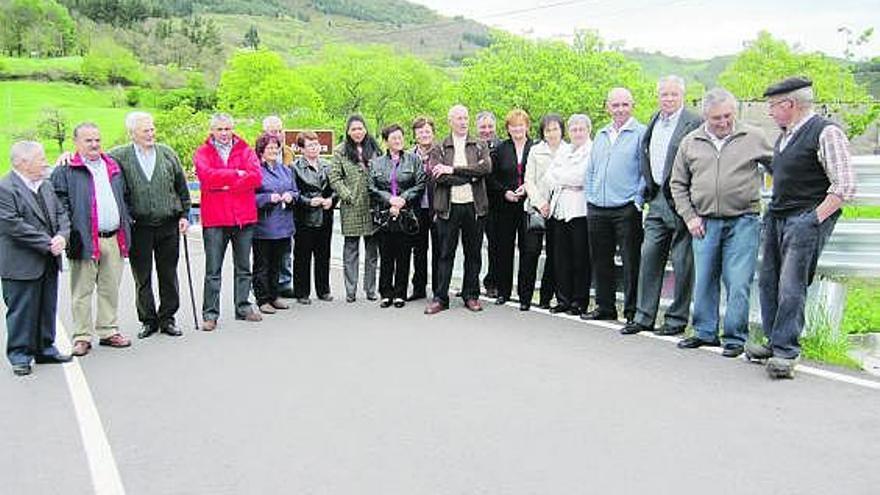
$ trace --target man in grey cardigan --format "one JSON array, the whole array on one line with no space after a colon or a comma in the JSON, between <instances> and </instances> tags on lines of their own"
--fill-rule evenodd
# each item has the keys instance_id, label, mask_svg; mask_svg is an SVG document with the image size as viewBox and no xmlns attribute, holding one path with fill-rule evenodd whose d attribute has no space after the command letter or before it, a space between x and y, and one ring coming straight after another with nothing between
<instances>
[{"instance_id":1,"label":"man in grey cardigan","mask_svg":"<svg viewBox=\"0 0 880 495\"><path fill-rule=\"evenodd\" d=\"M108 153L122 168L128 188L131 213L134 220L130 250L130 265L136 284L136 306L141 327L138 338L146 338L158 332L177 337L182 334L175 324L175 315L179 307L179 287L177 273L181 233L185 233L189 226L187 218L190 210L190 198L185 174L177 154L170 147L155 142L155 128L152 116L144 112L132 112L127 115L125 124L132 142L112 149ZM152 288L152 274L154 257L159 288L159 307L157 311Z\"/></svg>"}]
</instances>

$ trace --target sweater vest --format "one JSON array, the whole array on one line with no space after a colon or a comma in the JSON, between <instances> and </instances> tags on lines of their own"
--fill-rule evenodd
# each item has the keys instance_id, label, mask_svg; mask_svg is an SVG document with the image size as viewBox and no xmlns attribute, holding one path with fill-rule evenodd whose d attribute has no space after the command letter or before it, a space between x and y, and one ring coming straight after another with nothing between
<instances>
[{"instance_id":1,"label":"sweater vest","mask_svg":"<svg viewBox=\"0 0 880 495\"><path fill-rule=\"evenodd\" d=\"M783 150L779 148L782 136L776 142L771 168L773 172L773 188L772 199L769 206L770 212L777 215L784 216L814 208L823 201L831 184L823 166L818 157L820 135L826 126L836 124L817 115L808 120L795 134Z\"/></svg>"}]
</instances>

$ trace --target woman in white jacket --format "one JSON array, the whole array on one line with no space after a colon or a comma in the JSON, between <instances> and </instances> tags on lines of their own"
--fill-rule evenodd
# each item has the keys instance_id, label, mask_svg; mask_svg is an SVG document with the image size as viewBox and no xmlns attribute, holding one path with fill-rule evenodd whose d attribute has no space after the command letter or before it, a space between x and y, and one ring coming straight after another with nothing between
<instances>
[{"instance_id":1,"label":"woman in white jacket","mask_svg":"<svg viewBox=\"0 0 880 495\"><path fill-rule=\"evenodd\" d=\"M589 304L589 293L591 282L591 277L587 222L586 218L587 210L583 187L587 171L592 143L590 136L591 124L589 117L582 114L574 114L568 120L568 128L571 144L569 148L552 162L544 177L544 181L551 190L550 208L554 223L553 239L555 279L558 305L553 310L557 312L565 311L572 315L578 315L587 311Z\"/></svg>"},{"instance_id":2,"label":"woman in white jacket","mask_svg":"<svg viewBox=\"0 0 880 495\"><path fill-rule=\"evenodd\" d=\"M538 260L546 238L545 261L541 280L540 295L540 307L549 309L551 300L556 292L554 279L553 256L553 237L554 221L550 210L551 191L545 180L545 175L553 160L566 154L569 146L564 140L564 122L558 114L547 114L541 120L539 127L540 142L532 146L528 154L523 187L525 195L523 216L536 212L545 218L545 231L528 231L528 219L524 218L521 226L519 267L517 277L517 289L520 299L520 310L528 310L533 296L537 273Z\"/></svg>"}]
</instances>

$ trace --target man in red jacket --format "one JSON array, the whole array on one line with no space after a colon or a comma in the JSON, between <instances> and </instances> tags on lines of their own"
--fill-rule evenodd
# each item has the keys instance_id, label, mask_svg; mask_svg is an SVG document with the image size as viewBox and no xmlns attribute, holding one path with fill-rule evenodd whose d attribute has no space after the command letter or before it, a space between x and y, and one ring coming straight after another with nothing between
<instances>
[{"instance_id":1,"label":"man in red jacket","mask_svg":"<svg viewBox=\"0 0 880 495\"><path fill-rule=\"evenodd\" d=\"M203 300L203 331L215 330L219 313L219 304L222 267L227 245L232 242L235 275L234 282L235 314L237 319L251 321L261 321L261 316L254 308L248 299L251 282L250 254L254 227L257 221L255 191L260 185L262 180L259 159L247 143L233 132L233 118L225 114L216 114L211 118L209 138L195 151L193 159L201 188L201 213L206 264Z\"/></svg>"}]
</instances>

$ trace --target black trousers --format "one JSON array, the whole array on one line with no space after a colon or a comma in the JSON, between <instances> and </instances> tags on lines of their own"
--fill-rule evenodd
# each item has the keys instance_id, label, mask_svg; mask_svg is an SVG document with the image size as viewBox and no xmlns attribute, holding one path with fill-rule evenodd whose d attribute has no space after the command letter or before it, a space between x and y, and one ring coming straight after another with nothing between
<instances>
[{"instance_id":1,"label":"black trousers","mask_svg":"<svg viewBox=\"0 0 880 495\"><path fill-rule=\"evenodd\" d=\"M461 236L464 254L464 278L461 292L463 300L478 299L479 295L479 276L482 259L481 254L483 233L484 217L477 217L473 203L459 204L454 203L450 205L449 219L438 218L437 225L441 247L441 256L438 264L439 272L437 284L434 288L434 299L448 306L449 301L449 288L453 270L455 254L458 246L459 236Z\"/></svg>"},{"instance_id":2,"label":"black trousers","mask_svg":"<svg viewBox=\"0 0 880 495\"><path fill-rule=\"evenodd\" d=\"M406 295L410 265L410 256L415 236L410 236L403 232L378 232L378 238L380 261L379 292L382 298L397 299L406 299Z\"/></svg>"},{"instance_id":3,"label":"black trousers","mask_svg":"<svg viewBox=\"0 0 880 495\"><path fill-rule=\"evenodd\" d=\"M628 319L635 316L636 310L638 275L640 260L640 247L643 239L642 214L632 203L620 207L602 208L589 204L588 209L588 221L590 253L596 285L596 302L598 311L607 314L616 314L616 280L614 258L616 251L620 250L623 268L624 317Z\"/></svg>"},{"instance_id":4,"label":"black trousers","mask_svg":"<svg viewBox=\"0 0 880 495\"><path fill-rule=\"evenodd\" d=\"M514 271L514 254L518 236L519 244L523 243L521 227L523 218L523 206L521 202L512 203L503 200L499 202L492 202L490 214L493 218L495 233L494 273L499 297L509 298L512 294ZM490 243L489 261L493 264L493 255Z\"/></svg>"},{"instance_id":5,"label":"black trousers","mask_svg":"<svg viewBox=\"0 0 880 495\"><path fill-rule=\"evenodd\" d=\"M438 264L440 256L439 249L439 238L436 225L430 215L430 210L419 208L417 212L419 224L419 231L413 241L413 267L414 271L412 280L413 294L427 294L426 289L428 278L428 255L430 242L431 282L432 289L437 286L437 279L439 272Z\"/></svg>"},{"instance_id":6,"label":"black trousers","mask_svg":"<svg viewBox=\"0 0 880 495\"><path fill-rule=\"evenodd\" d=\"M556 288L554 268L554 241L555 221L551 218L546 219L546 232L530 232L526 230L525 212L521 212L522 218L518 233L520 241L519 250L519 263L517 279L517 288L520 301L527 302L532 302L536 281L538 264L542 248L545 248L545 260L542 274L539 300L542 305L549 304L556 292Z\"/></svg>"},{"instance_id":7,"label":"black trousers","mask_svg":"<svg viewBox=\"0 0 880 495\"><path fill-rule=\"evenodd\" d=\"M179 219L172 218L157 226L152 226L136 223L131 227L132 237L129 258L131 268L136 287L136 306L139 320L142 324L154 326L173 324L180 304L177 270L180 246ZM159 308L157 312L152 285L152 276L154 259L159 291Z\"/></svg>"},{"instance_id":8,"label":"black trousers","mask_svg":"<svg viewBox=\"0 0 880 495\"><path fill-rule=\"evenodd\" d=\"M20 280L2 279L3 300L7 308L6 316L7 342L6 354L11 365L30 364L33 355L56 356L58 352L54 345L55 338L58 283L58 260L47 256L45 270L40 278L33 280Z\"/></svg>"},{"instance_id":9,"label":"black trousers","mask_svg":"<svg viewBox=\"0 0 880 495\"><path fill-rule=\"evenodd\" d=\"M280 239L253 239L253 291L258 305L270 303L278 299L279 286L278 281L285 253L290 252L290 238Z\"/></svg>"},{"instance_id":10,"label":"black trousers","mask_svg":"<svg viewBox=\"0 0 880 495\"><path fill-rule=\"evenodd\" d=\"M311 286L310 267L314 261L315 291L319 297L330 294L329 269L331 238L333 226L332 219L328 221L326 215L324 223L321 227L298 226L295 235L293 269L294 278L293 283L294 297L299 298L306 298L310 296Z\"/></svg>"},{"instance_id":11,"label":"black trousers","mask_svg":"<svg viewBox=\"0 0 880 495\"><path fill-rule=\"evenodd\" d=\"M588 308L591 279L591 273L587 217L579 217L566 221L556 221L554 235L554 259L555 277L558 303L563 306L580 308L584 310Z\"/></svg>"}]
</instances>

